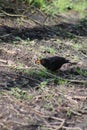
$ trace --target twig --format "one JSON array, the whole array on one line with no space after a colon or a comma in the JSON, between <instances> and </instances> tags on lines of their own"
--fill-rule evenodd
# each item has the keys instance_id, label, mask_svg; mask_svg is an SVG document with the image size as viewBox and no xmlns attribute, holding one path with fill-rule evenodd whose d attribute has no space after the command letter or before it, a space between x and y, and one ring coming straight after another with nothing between
<instances>
[{"instance_id":1,"label":"twig","mask_svg":"<svg viewBox=\"0 0 87 130\"><path fill-rule=\"evenodd\" d=\"M56 130L57 130L61 129L65 122L65 119L63 119L55 117L44 116L44 118L50 118L56 120L61 121L60 125L58 126L56 126ZM50 126L51 126L51 125L50 124ZM52 126L53 128L53 125ZM54 125L54 127L55 127L55 126Z\"/></svg>"},{"instance_id":2,"label":"twig","mask_svg":"<svg viewBox=\"0 0 87 130\"><path fill-rule=\"evenodd\" d=\"M9 65L0 65L0 67L9 67Z\"/></svg>"},{"instance_id":3,"label":"twig","mask_svg":"<svg viewBox=\"0 0 87 130\"><path fill-rule=\"evenodd\" d=\"M41 15L45 17L45 13L43 13L40 9L35 7L36 6L33 6L36 11L40 12Z\"/></svg>"},{"instance_id":4,"label":"twig","mask_svg":"<svg viewBox=\"0 0 87 130\"><path fill-rule=\"evenodd\" d=\"M0 128L2 128L2 127L7 130L13 130L9 128L3 123L0 123Z\"/></svg>"},{"instance_id":5,"label":"twig","mask_svg":"<svg viewBox=\"0 0 87 130\"><path fill-rule=\"evenodd\" d=\"M40 22L36 20L29 17L30 20L37 24L41 26L42 26L44 25ZM25 20L24 20L22 21L29 22Z\"/></svg>"},{"instance_id":6,"label":"twig","mask_svg":"<svg viewBox=\"0 0 87 130\"><path fill-rule=\"evenodd\" d=\"M50 117L50 118L61 121L65 121L66 120L61 118L55 117ZM49 116L48 115L48 117L49 117Z\"/></svg>"},{"instance_id":7,"label":"twig","mask_svg":"<svg viewBox=\"0 0 87 130\"><path fill-rule=\"evenodd\" d=\"M23 17L23 18L27 16L21 15L10 14L4 11L5 10L0 10L2 13L8 16L13 17ZM42 26L44 25L40 23L40 22L29 17L30 21L31 20L37 24L40 24L38 25ZM26 21L26 22L28 21L24 20L22 21Z\"/></svg>"},{"instance_id":8,"label":"twig","mask_svg":"<svg viewBox=\"0 0 87 130\"><path fill-rule=\"evenodd\" d=\"M86 100L87 98L87 96L73 96L72 99Z\"/></svg>"},{"instance_id":9,"label":"twig","mask_svg":"<svg viewBox=\"0 0 87 130\"><path fill-rule=\"evenodd\" d=\"M26 17L24 15L20 15L10 14L4 11L5 10L0 10L2 13L8 16L13 17Z\"/></svg>"},{"instance_id":10,"label":"twig","mask_svg":"<svg viewBox=\"0 0 87 130\"><path fill-rule=\"evenodd\" d=\"M87 110L87 107L86 107L82 110Z\"/></svg>"},{"instance_id":11,"label":"twig","mask_svg":"<svg viewBox=\"0 0 87 130\"><path fill-rule=\"evenodd\" d=\"M6 34L2 36L0 36L0 38L8 37L8 36L12 34L11 32L10 34Z\"/></svg>"},{"instance_id":12,"label":"twig","mask_svg":"<svg viewBox=\"0 0 87 130\"><path fill-rule=\"evenodd\" d=\"M65 120L66 119L56 118L58 120L62 121L60 125L61 126L57 126L56 129L57 130L61 129L63 126L65 122ZM54 117L53 118L55 119Z\"/></svg>"},{"instance_id":13,"label":"twig","mask_svg":"<svg viewBox=\"0 0 87 130\"><path fill-rule=\"evenodd\" d=\"M27 24L31 24L32 26L32 24L29 20L21 19L21 21L27 23Z\"/></svg>"},{"instance_id":14,"label":"twig","mask_svg":"<svg viewBox=\"0 0 87 130\"><path fill-rule=\"evenodd\" d=\"M69 130L83 130L81 128L77 127L67 127L63 126L64 129Z\"/></svg>"},{"instance_id":15,"label":"twig","mask_svg":"<svg viewBox=\"0 0 87 130\"><path fill-rule=\"evenodd\" d=\"M76 115L81 116L83 114L80 114L80 113L73 110L71 110L72 113Z\"/></svg>"},{"instance_id":16,"label":"twig","mask_svg":"<svg viewBox=\"0 0 87 130\"><path fill-rule=\"evenodd\" d=\"M73 83L83 83L87 84L87 81L83 80L75 80L67 79L63 79Z\"/></svg>"},{"instance_id":17,"label":"twig","mask_svg":"<svg viewBox=\"0 0 87 130\"><path fill-rule=\"evenodd\" d=\"M14 121L10 120L9 120L5 122L11 124L9 123L13 123L18 124L24 126L28 125L28 123L25 124L24 122L19 122L15 120ZM12 129L11 128L11 130L12 130Z\"/></svg>"},{"instance_id":18,"label":"twig","mask_svg":"<svg viewBox=\"0 0 87 130\"><path fill-rule=\"evenodd\" d=\"M86 56L81 50L81 54L85 57L87 58L87 54Z\"/></svg>"},{"instance_id":19,"label":"twig","mask_svg":"<svg viewBox=\"0 0 87 130\"><path fill-rule=\"evenodd\" d=\"M6 60L0 59L0 62L4 63L8 63L7 62Z\"/></svg>"}]
</instances>

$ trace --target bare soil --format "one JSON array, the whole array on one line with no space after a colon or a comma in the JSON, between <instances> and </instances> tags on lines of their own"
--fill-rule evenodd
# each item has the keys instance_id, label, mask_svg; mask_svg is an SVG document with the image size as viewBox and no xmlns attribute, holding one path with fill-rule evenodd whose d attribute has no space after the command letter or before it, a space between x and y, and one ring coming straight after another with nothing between
<instances>
[{"instance_id":1,"label":"bare soil","mask_svg":"<svg viewBox=\"0 0 87 130\"><path fill-rule=\"evenodd\" d=\"M80 15L74 12L70 12L66 14L62 14L54 18L48 18L45 26L40 25L42 24L45 18L40 12L35 13L31 17L34 21L29 20L31 19L24 20L19 17L18 18L6 16L0 17L0 129L3 130L51 130L49 129L56 130L60 129L63 130L87 130L87 70L87 18L80 19ZM40 65L35 65L35 59L38 58L50 56L54 56L52 55L57 55L65 57L73 62L77 62L77 64L71 64L73 65L68 64L64 65L60 70L54 73L50 72ZM60 82L61 78L67 80L67 82L63 81ZM35 22L38 21L38 23Z\"/></svg>"}]
</instances>

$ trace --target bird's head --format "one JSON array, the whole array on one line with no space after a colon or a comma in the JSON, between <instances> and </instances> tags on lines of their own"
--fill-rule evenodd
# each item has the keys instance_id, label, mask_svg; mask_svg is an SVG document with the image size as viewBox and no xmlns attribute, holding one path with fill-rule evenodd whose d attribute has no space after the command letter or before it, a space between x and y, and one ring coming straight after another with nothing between
<instances>
[{"instance_id":1,"label":"bird's head","mask_svg":"<svg viewBox=\"0 0 87 130\"><path fill-rule=\"evenodd\" d=\"M43 66L47 64L48 64L48 60L44 58L40 59L38 59L34 62L37 64L42 64Z\"/></svg>"}]
</instances>

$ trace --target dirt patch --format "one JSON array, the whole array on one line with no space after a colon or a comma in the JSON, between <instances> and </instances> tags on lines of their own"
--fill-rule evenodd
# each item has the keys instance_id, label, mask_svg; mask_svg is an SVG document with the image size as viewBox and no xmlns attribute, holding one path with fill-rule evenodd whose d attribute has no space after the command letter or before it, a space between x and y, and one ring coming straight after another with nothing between
<instances>
[{"instance_id":1,"label":"dirt patch","mask_svg":"<svg viewBox=\"0 0 87 130\"><path fill-rule=\"evenodd\" d=\"M55 20L55 24L49 24L43 27L32 22L32 27L31 22L27 23L22 21L21 23L15 19L9 17L0 18L0 24L1 22L0 29L0 87L1 91L0 96L0 130L6 130L10 129L15 130L34 130L34 129L38 130L51 129L55 130L58 129L66 129L85 130L87 129L87 69L87 40L86 35L87 37L87 32L86 27L87 29L86 19L80 20L79 18L75 21L70 22L69 19L65 19L66 22L62 21L65 17L61 19L59 23L57 23L57 17ZM77 64L73 65L68 64L63 66L60 70L54 73L50 72L40 65L35 65L35 60L38 56L39 58L43 57L52 56L57 55L65 57L73 62L77 62ZM34 15L32 18L36 18Z\"/></svg>"}]
</instances>

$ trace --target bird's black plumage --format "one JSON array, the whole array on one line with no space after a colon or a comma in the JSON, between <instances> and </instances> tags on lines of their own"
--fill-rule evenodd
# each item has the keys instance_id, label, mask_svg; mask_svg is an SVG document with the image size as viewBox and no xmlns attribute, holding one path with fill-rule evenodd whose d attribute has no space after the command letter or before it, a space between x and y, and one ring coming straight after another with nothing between
<instances>
[{"instance_id":1,"label":"bird's black plumage","mask_svg":"<svg viewBox=\"0 0 87 130\"><path fill-rule=\"evenodd\" d=\"M63 57L55 56L52 57L44 58L43 58L39 60L39 63L43 65L43 66L49 70L54 71L55 71L61 68L62 65L66 63L70 63L71 62ZM37 59L37 61L38 61L38 60Z\"/></svg>"}]
</instances>

